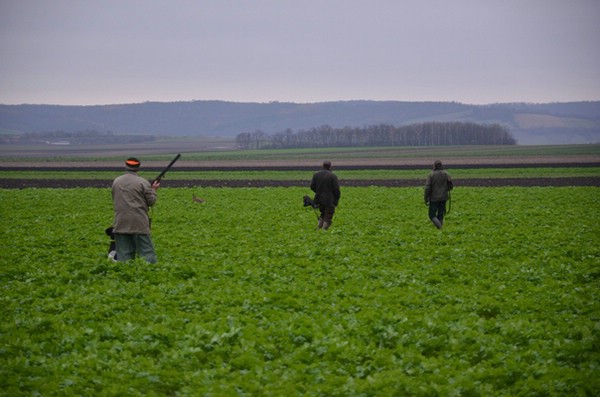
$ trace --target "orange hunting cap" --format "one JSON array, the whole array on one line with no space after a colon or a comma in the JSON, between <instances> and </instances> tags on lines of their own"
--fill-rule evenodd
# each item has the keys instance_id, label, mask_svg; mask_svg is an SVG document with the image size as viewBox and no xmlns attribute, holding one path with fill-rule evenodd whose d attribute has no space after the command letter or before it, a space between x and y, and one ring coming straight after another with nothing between
<instances>
[{"instance_id":1,"label":"orange hunting cap","mask_svg":"<svg viewBox=\"0 0 600 397\"><path fill-rule=\"evenodd\" d=\"M130 157L132 158L128 158L125 162L126 168L130 170L138 170L141 164L139 160L136 158Z\"/></svg>"}]
</instances>

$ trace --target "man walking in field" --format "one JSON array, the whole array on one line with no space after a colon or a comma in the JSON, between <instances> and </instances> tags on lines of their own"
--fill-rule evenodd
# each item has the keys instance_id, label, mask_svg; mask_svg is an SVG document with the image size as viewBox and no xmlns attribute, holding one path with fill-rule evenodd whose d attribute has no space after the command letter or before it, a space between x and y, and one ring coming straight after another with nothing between
<instances>
[{"instance_id":1,"label":"man walking in field","mask_svg":"<svg viewBox=\"0 0 600 397\"><path fill-rule=\"evenodd\" d=\"M424 198L425 204L429 206L429 217L433 224L439 229L443 227L444 216L446 212L446 202L449 196L449 192L454 187L450 176L446 171L442 169L442 162L439 160L435 160L433 170L427 177L424 193Z\"/></svg>"},{"instance_id":2,"label":"man walking in field","mask_svg":"<svg viewBox=\"0 0 600 397\"><path fill-rule=\"evenodd\" d=\"M320 216L318 220L318 229L328 230L332 223L333 216L341 195L337 176L331 171L331 161L323 161L322 170L315 173L312 178L310 188L315 194L314 202L319 206L320 212Z\"/></svg>"},{"instance_id":3,"label":"man walking in field","mask_svg":"<svg viewBox=\"0 0 600 397\"><path fill-rule=\"evenodd\" d=\"M117 260L123 262L133 259L138 255L150 263L156 263L157 259L150 233L150 221L148 213L149 208L157 201L156 190L160 187L160 182L155 182L151 185L147 180L137 175L141 164L139 160L133 157L126 160L126 173L113 181L112 188L112 196L114 207L114 216L113 230L115 237Z\"/></svg>"}]
</instances>

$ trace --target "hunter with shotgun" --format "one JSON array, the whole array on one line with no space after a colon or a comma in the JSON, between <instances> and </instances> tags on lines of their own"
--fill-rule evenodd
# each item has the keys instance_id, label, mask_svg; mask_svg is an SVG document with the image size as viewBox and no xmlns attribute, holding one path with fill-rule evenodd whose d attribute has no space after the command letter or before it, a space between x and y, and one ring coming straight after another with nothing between
<instances>
[{"instance_id":1,"label":"hunter with shotgun","mask_svg":"<svg viewBox=\"0 0 600 397\"><path fill-rule=\"evenodd\" d=\"M114 259L120 262L125 262L138 256L150 263L157 263L157 258L150 233L150 219L148 211L156 203L157 197L156 191L160 186L160 182L164 175L181 156L179 153L152 183L138 175L141 163L137 158L131 157L125 161L126 173L116 178L112 185L112 197L114 209L114 221L111 229L107 229L106 233L112 232L114 236L116 255Z\"/></svg>"}]
</instances>

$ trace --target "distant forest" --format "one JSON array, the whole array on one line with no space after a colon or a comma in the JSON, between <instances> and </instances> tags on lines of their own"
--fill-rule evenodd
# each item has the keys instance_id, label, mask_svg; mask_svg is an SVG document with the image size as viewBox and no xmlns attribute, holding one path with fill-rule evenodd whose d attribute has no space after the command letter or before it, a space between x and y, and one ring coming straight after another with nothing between
<instances>
[{"instance_id":1,"label":"distant forest","mask_svg":"<svg viewBox=\"0 0 600 397\"><path fill-rule=\"evenodd\" d=\"M515 145L517 142L507 127L497 124L484 124L456 122L427 122L402 126L395 126L382 124L358 128L350 127L336 128L326 125L316 128L294 132L289 129L284 132L269 135L262 131L247 132L237 135L236 142L239 148L246 149L320 148L329 147L397 146L433 146L456 145Z\"/></svg>"}]
</instances>

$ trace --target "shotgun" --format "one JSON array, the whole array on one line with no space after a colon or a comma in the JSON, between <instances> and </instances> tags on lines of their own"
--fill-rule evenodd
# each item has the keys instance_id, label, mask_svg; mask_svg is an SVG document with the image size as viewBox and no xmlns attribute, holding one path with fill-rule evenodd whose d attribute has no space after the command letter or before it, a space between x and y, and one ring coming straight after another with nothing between
<instances>
[{"instance_id":1,"label":"shotgun","mask_svg":"<svg viewBox=\"0 0 600 397\"><path fill-rule=\"evenodd\" d=\"M151 184L154 184L156 182L160 182L161 180L164 176L178 159L181 157L181 154L177 154L176 156L160 174L152 181L151 180Z\"/></svg>"}]
</instances>

